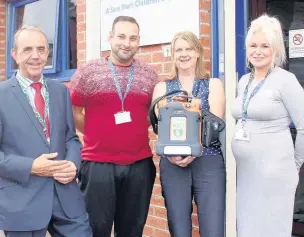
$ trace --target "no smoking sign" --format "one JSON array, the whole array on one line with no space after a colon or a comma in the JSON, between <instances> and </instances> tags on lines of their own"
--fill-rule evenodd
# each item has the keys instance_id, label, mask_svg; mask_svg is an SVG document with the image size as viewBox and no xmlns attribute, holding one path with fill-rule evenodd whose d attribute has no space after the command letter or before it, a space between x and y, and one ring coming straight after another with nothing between
<instances>
[{"instance_id":1,"label":"no smoking sign","mask_svg":"<svg viewBox=\"0 0 304 237\"><path fill-rule=\"evenodd\" d=\"M293 41L295 45L301 45L303 41L303 36L300 34L295 34L293 37Z\"/></svg>"},{"instance_id":2,"label":"no smoking sign","mask_svg":"<svg viewBox=\"0 0 304 237\"><path fill-rule=\"evenodd\" d=\"M289 58L300 58L304 57L304 45L303 41L304 37L304 29L299 29L295 30L290 30L289 33Z\"/></svg>"}]
</instances>

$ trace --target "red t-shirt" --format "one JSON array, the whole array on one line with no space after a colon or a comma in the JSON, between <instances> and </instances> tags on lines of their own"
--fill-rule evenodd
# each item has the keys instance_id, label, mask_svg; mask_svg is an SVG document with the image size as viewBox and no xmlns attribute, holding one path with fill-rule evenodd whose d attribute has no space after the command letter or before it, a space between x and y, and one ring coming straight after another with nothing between
<instances>
[{"instance_id":1,"label":"red t-shirt","mask_svg":"<svg viewBox=\"0 0 304 237\"><path fill-rule=\"evenodd\" d=\"M133 81L124 103L124 110L130 112L132 122L117 124L115 122L114 114L121 112L122 108L121 101L118 95L110 67L109 67L107 58L103 58L99 60L94 60L90 62L76 72L71 81L69 86L71 97L72 105L85 108L84 147L82 151L82 159L97 162L104 162L125 165L130 164L142 159L153 156L149 145L148 130L149 125L148 120L148 110L151 103L152 93L158 78L156 72L151 69L147 64L142 63L138 60L134 60L134 74ZM126 67L115 65L116 74L122 91L122 95L124 95L130 75L130 66Z\"/></svg>"}]
</instances>

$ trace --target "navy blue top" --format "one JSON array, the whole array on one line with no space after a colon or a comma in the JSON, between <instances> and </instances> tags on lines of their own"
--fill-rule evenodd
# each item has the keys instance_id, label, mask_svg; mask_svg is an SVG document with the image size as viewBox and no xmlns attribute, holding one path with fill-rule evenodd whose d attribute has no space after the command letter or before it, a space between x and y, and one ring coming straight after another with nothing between
<instances>
[{"instance_id":1,"label":"navy blue top","mask_svg":"<svg viewBox=\"0 0 304 237\"><path fill-rule=\"evenodd\" d=\"M202 108L209 111L210 110L209 101L208 103L209 89L209 79L195 79L194 82L192 92L192 96L201 100L201 108ZM178 79L179 78L174 78L174 79L166 81L166 93L168 93L175 90L182 90L181 85ZM221 154L221 146L220 142L219 142L209 147L204 147L203 154L204 155L217 155ZM170 101L170 99L167 100Z\"/></svg>"}]
</instances>

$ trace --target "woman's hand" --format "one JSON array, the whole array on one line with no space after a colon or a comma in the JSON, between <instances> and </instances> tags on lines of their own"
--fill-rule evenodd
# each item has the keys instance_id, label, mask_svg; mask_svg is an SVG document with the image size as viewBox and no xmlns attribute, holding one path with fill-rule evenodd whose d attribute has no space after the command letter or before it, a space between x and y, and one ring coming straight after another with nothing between
<instances>
[{"instance_id":1,"label":"woman's hand","mask_svg":"<svg viewBox=\"0 0 304 237\"><path fill-rule=\"evenodd\" d=\"M178 157L167 157L168 159L171 163L181 167L187 167L196 157L189 156L183 159L181 156L176 156Z\"/></svg>"},{"instance_id":2,"label":"woman's hand","mask_svg":"<svg viewBox=\"0 0 304 237\"><path fill-rule=\"evenodd\" d=\"M180 96L173 96L172 99L172 101L183 102L187 102L187 98Z\"/></svg>"}]
</instances>

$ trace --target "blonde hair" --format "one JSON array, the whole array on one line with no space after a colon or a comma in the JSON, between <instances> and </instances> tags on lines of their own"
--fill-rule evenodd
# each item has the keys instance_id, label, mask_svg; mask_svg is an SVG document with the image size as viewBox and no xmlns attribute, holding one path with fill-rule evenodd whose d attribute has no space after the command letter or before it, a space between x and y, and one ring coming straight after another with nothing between
<instances>
[{"instance_id":1,"label":"blonde hair","mask_svg":"<svg viewBox=\"0 0 304 237\"><path fill-rule=\"evenodd\" d=\"M21 32L26 31L33 31L40 32L45 38L47 46L48 49L49 47L49 46L46 34L44 32L39 26L33 25L23 25L15 32L13 42L13 49L17 50L18 46L18 38Z\"/></svg>"},{"instance_id":2,"label":"blonde hair","mask_svg":"<svg viewBox=\"0 0 304 237\"><path fill-rule=\"evenodd\" d=\"M182 31L184 32L180 32L176 33L171 43L171 56L172 62L174 59L174 50L175 44L177 39L182 39L188 42L191 48L195 50L199 54L199 58L197 59L196 68L196 77L199 78L203 78L208 77L208 75L205 71L204 64L203 48L201 45L199 40L194 33L187 31ZM178 70L174 63L173 63L170 74L167 78L168 80L173 79L177 76Z\"/></svg>"},{"instance_id":3,"label":"blonde hair","mask_svg":"<svg viewBox=\"0 0 304 237\"><path fill-rule=\"evenodd\" d=\"M263 32L269 44L272 51L273 56L272 61L272 67L277 66L283 66L286 61L286 55L283 36L282 29L281 25L279 21L276 17L271 17L266 14L265 14L252 21L246 37L246 50L248 50L249 45L252 38L257 32ZM249 65L249 61L247 57L246 59L247 63L247 67Z\"/></svg>"}]
</instances>

